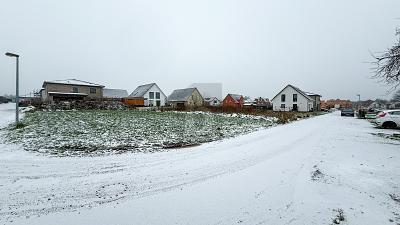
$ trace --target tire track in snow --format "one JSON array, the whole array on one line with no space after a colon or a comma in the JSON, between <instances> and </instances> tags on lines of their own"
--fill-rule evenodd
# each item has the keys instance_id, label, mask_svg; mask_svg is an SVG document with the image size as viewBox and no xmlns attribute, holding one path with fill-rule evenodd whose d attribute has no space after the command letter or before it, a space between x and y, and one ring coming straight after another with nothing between
<instances>
[{"instance_id":1,"label":"tire track in snow","mask_svg":"<svg viewBox=\"0 0 400 225\"><path fill-rule=\"evenodd\" d=\"M139 155L126 159L118 157L109 162L108 157L94 158L94 163L85 166L91 159L70 163L73 160L53 159L64 164L60 169L58 164L53 166L59 170L54 173L46 174L47 171L51 171L51 166L39 167L41 175L31 175L17 178L24 180L34 176L39 188L23 186L19 192L12 191L22 181L18 180L14 185L7 184L9 196L1 196L4 201L0 205L0 216L11 220L15 217L47 214L64 210L72 210L84 207L88 208L114 201L121 201L127 199L144 197L198 183L220 176L237 172L293 150L293 145L307 139L319 126L315 125L305 132L301 131L301 135L292 135L297 137L286 143L281 143L277 146L260 148L260 144L268 140L272 143L277 143L283 133L300 132L296 128L296 123L305 122L300 121L295 123L269 129L241 137L239 142L235 139L231 139L224 142L218 142L191 149L185 149L185 152L173 152L159 154L155 157L147 155ZM99 191L103 186L111 187L116 184L122 184L127 187L125 192L117 194L112 188L98 196ZM52 162L52 158L46 158L38 163ZM0 180L10 177L10 174L0 176ZM149 158L144 163L140 157ZM64 169L72 172L59 172ZM293 131L287 132L287 129L296 129ZM281 129L277 133L275 129ZM21 166L17 164L10 166Z\"/></svg>"}]
</instances>

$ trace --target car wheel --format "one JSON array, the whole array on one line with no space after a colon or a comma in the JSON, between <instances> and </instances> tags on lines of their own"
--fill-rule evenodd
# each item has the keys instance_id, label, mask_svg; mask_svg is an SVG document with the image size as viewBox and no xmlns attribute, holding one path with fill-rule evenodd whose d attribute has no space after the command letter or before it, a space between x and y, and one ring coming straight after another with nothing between
<instances>
[{"instance_id":1,"label":"car wheel","mask_svg":"<svg viewBox=\"0 0 400 225\"><path fill-rule=\"evenodd\" d=\"M393 129L397 127L397 124L391 121L386 121L388 122L384 122L382 125L382 128L389 129Z\"/></svg>"}]
</instances>

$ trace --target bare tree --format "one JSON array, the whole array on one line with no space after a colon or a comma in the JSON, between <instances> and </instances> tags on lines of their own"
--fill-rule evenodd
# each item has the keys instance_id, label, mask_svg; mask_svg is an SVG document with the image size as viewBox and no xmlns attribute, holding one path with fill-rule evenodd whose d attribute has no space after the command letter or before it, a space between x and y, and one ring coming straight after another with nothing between
<instances>
[{"instance_id":1,"label":"bare tree","mask_svg":"<svg viewBox=\"0 0 400 225\"><path fill-rule=\"evenodd\" d=\"M373 56L377 60L373 63L376 65L376 72L374 77L380 79L387 84L396 88L400 85L400 37L395 44L395 45L388 49L384 52L378 56ZM396 29L396 36L400 36L400 29Z\"/></svg>"}]
</instances>

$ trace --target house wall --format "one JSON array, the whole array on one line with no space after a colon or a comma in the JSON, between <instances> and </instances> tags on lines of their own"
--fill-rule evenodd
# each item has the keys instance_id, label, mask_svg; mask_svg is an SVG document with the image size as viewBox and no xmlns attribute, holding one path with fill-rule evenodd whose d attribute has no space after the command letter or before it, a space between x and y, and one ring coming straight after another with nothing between
<instances>
[{"instance_id":1,"label":"house wall","mask_svg":"<svg viewBox=\"0 0 400 225\"><path fill-rule=\"evenodd\" d=\"M145 106L156 106L156 101L160 100L160 106L165 106L166 102L167 96L165 96L161 90L157 85L153 85L144 95L145 103L144 101ZM154 92L154 98L152 99L148 98L150 97L149 92ZM160 99L156 99L156 94L157 92L160 93Z\"/></svg>"},{"instance_id":2,"label":"house wall","mask_svg":"<svg viewBox=\"0 0 400 225\"><path fill-rule=\"evenodd\" d=\"M204 105L204 100L200 93L196 88L195 90L185 103L185 107L190 107L188 108L195 107L200 107Z\"/></svg>"},{"instance_id":3,"label":"house wall","mask_svg":"<svg viewBox=\"0 0 400 225\"><path fill-rule=\"evenodd\" d=\"M310 96L310 98L312 98L314 100L313 105L313 110L316 111L321 111L321 103L320 96L314 95Z\"/></svg>"},{"instance_id":4,"label":"house wall","mask_svg":"<svg viewBox=\"0 0 400 225\"><path fill-rule=\"evenodd\" d=\"M88 94L87 98L94 99L98 99L103 97L103 89L104 88L95 86L96 87L91 86L73 85L57 84L47 83L44 88L45 88L42 92L42 100L47 101L53 101L52 96L49 96L48 92L56 92L73 93L73 88L76 87L78 88L78 92ZM96 88L96 93L90 93L90 88Z\"/></svg>"},{"instance_id":5,"label":"house wall","mask_svg":"<svg viewBox=\"0 0 400 225\"><path fill-rule=\"evenodd\" d=\"M306 112L310 111L313 107L313 102L309 100L301 94L296 90L289 86L287 86L281 93L272 100L273 108L274 111L292 111L293 109L293 104L297 104L298 110L296 111ZM281 102L281 95L285 93L286 97L285 102ZM297 94L297 102L293 102L293 94ZM285 104L285 108L281 108L281 104Z\"/></svg>"},{"instance_id":6,"label":"house wall","mask_svg":"<svg viewBox=\"0 0 400 225\"><path fill-rule=\"evenodd\" d=\"M186 103L184 102L170 102L170 106L173 108L184 108L186 105Z\"/></svg>"},{"instance_id":7,"label":"house wall","mask_svg":"<svg viewBox=\"0 0 400 225\"><path fill-rule=\"evenodd\" d=\"M213 98L209 101L204 103L210 106L220 106L221 105L221 101L220 100L216 98Z\"/></svg>"},{"instance_id":8,"label":"house wall","mask_svg":"<svg viewBox=\"0 0 400 225\"><path fill-rule=\"evenodd\" d=\"M245 98L241 97L239 103L238 103L229 95L227 95L223 101L222 104L223 107L242 107L244 103L244 99Z\"/></svg>"}]
</instances>

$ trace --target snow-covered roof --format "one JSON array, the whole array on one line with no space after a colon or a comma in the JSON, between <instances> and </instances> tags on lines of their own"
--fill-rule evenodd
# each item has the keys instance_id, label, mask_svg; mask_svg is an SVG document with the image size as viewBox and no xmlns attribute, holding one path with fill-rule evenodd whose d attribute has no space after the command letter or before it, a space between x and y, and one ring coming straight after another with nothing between
<instances>
[{"instance_id":1,"label":"snow-covered roof","mask_svg":"<svg viewBox=\"0 0 400 225\"><path fill-rule=\"evenodd\" d=\"M211 102L215 100L220 101L217 97L208 97L203 99L207 102Z\"/></svg>"},{"instance_id":2,"label":"snow-covered roof","mask_svg":"<svg viewBox=\"0 0 400 225\"><path fill-rule=\"evenodd\" d=\"M174 90L168 98L168 101L175 101L177 102L184 101L182 102L187 101L187 100L192 94L196 89L197 88L187 88L185 89L180 89Z\"/></svg>"},{"instance_id":3,"label":"snow-covered roof","mask_svg":"<svg viewBox=\"0 0 400 225\"><path fill-rule=\"evenodd\" d=\"M89 94L85 93L79 93L63 92L48 92L49 95L66 95L75 96L73 95L78 96L86 96Z\"/></svg>"},{"instance_id":4,"label":"snow-covered roof","mask_svg":"<svg viewBox=\"0 0 400 225\"><path fill-rule=\"evenodd\" d=\"M237 102L239 102L242 96L243 95L233 94L227 94L230 96Z\"/></svg>"},{"instance_id":5,"label":"snow-covered roof","mask_svg":"<svg viewBox=\"0 0 400 225\"><path fill-rule=\"evenodd\" d=\"M319 94L318 94L310 92L304 92L309 96L318 96L323 97Z\"/></svg>"},{"instance_id":6,"label":"snow-covered roof","mask_svg":"<svg viewBox=\"0 0 400 225\"><path fill-rule=\"evenodd\" d=\"M58 80L48 81L44 81L43 86L44 87L46 83L60 84L71 85L89 86L98 87L105 87L102 85L85 81L74 79L66 79L64 80Z\"/></svg>"},{"instance_id":7,"label":"snow-covered roof","mask_svg":"<svg viewBox=\"0 0 400 225\"><path fill-rule=\"evenodd\" d=\"M108 98L123 98L128 96L128 94L127 90L119 89L109 89L105 88L104 90L103 88L103 97Z\"/></svg>"}]
</instances>

